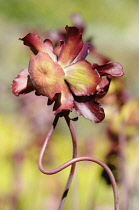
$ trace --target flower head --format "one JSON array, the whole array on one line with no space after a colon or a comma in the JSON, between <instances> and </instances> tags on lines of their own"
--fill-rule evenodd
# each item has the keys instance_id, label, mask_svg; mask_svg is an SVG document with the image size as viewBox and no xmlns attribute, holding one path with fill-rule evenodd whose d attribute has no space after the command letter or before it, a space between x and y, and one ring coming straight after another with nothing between
<instances>
[{"instance_id":1,"label":"flower head","mask_svg":"<svg viewBox=\"0 0 139 210\"><path fill-rule=\"evenodd\" d=\"M93 65L86 60L85 59L89 52L90 43L83 43L81 32L75 27L70 27L66 26L66 41L61 41L59 45L53 48L52 42L48 39L42 41L39 36L30 33L21 39L25 45L29 46L31 50L36 56L31 55L28 68L21 71L13 81L12 86L12 91L17 97L21 94L25 94L35 90L36 95L42 95L48 97L48 106L54 102L55 102L53 110L55 115L64 111L72 111L73 107L75 109L77 114L85 117L93 122L97 123L102 121L105 115L103 109L100 105L96 100L101 97L102 97L107 93L111 78L111 76L123 76L122 66L115 62L110 62L106 64L101 66L94 64Z\"/></svg>"}]
</instances>

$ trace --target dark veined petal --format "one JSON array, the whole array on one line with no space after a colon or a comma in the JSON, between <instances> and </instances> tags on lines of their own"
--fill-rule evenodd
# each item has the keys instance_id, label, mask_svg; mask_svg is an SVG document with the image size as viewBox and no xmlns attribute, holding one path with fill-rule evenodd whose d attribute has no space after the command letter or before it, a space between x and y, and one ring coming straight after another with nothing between
<instances>
[{"instance_id":1,"label":"dark veined petal","mask_svg":"<svg viewBox=\"0 0 139 210\"><path fill-rule=\"evenodd\" d=\"M25 94L30 92L34 90L34 88L29 76L28 69L28 68L24 69L17 75L17 76L13 81L11 86L12 90L12 93L17 96L19 96L21 94Z\"/></svg>"},{"instance_id":2,"label":"dark veined petal","mask_svg":"<svg viewBox=\"0 0 139 210\"><path fill-rule=\"evenodd\" d=\"M96 102L93 100L90 101L85 103L81 102L77 103L79 102L74 101L74 107L76 111L77 115L81 115L87 119L95 123L99 123L104 119L105 115L104 111L100 104Z\"/></svg>"},{"instance_id":3,"label":"dark veined petal","mask_svg":"<svg viewBox=\"0 0 139 210\"><path fill-rule=\"evenodd\" d=\"M76 96L89 95L94 94L96 90L96 88L99 83L100 79L98 74L96 70L93 69L91 64L85 60L81 60L64 69L65 73L65 79L68 83L72 91Z\"/></svg>"},{"instance_id":4,"label":"dark veined petal","mask_svg":"<svg viewBox=\"0 0 139 210\"><path fill-rule=\"evenodd\" d=\"M43 43L39 36L35 34L30 33L28 34L23 38L20 38L20 40L21 40L25 43L23 44L29 46L32 51L35 55L39 52L41 51L44 52L48 53L51 58L55 61L56 61L56 57L54 53L53 52L53 47L52 42L48 39L46 39Z\"/></svg>"},{"instance_id":5,"label":"dark veined petal","mask_svg":"<svg viewBox=\"0 0 139 210\"><path fill-rule=\"evenodd\" d=\"M80 31L75 27L70 27L66 26L67 36L66 41L63 45L58 59L59 64L64 68L65 67L72 63L73 61L77 56L81 50L83 46L82 36Z\"/></svg>"},{"instance_id":6,"label":"dark veined petal","mask_svg":"<svg viewBox=\"0 0 139 210\"><path fill-rule=\"evenodd\" d=\"M43 52L39 52L36 57L30 56L29 68L29 72L31 80L32 80L33 84L36 88L37 92L41 95L48 96L52 100L56 93L60 93L63 88L64 82L64 74L63 70L58 63L56 63L52 60L48 54Z\"/></svg>"},{"instance_id":7,"label":"dark veined petal","mask_svg":"<svg viewBox=\"0 0 139 210\"><path fill-rule=\"evenodd\" d=\"M74 100L72 95L66 83L65 83L64 87L60 94L57 94L57 97L54 107L53 111L54 109L54 114L56 114L62 112L62 110L67 110L71 111L73 107L74 103L73 105L73 100Z\"/></svg>"},{"instance_id":8,"label":"dark veined petal","mask_svg":"<svg viewBox=\"0 0 139 210\"><path fill-rule=\"evenodd\" d=\"M96 64L93 65L94 68L97 69L97 70L101 76L105 76L109 75L114 76L116 77L121 76L125 73L123 73L123 69L121 65L122 64L120 64L116 62L108 62L107 64L101 65L100 66Z\"/></svg>"}]
</instances>

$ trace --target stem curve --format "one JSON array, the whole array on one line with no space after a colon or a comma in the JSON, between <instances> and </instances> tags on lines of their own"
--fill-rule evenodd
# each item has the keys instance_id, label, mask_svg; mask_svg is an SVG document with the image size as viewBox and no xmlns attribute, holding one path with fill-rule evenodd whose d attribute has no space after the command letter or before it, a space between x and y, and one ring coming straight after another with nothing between
<instances>
[{"instance_id":1,"label":"stem curve","mask_svg":"<svg viewBox=\"0 0 139 210\"><path fill-rule=\"evenodd\" d=\"M61 210L63 206L69 190L74 174L76 166L76 163L73 163L71 167L70 173L66 184L65 187L61 200L59 205L58 210ZM73 126L72 125L71 121L67 113L65 113L64 116L66 121L71 134L72 139L73 153L72 158L76 158L77 156L77 144L76 137Z\"/></svg>"},{"instance_id":2,"label":"stem curve","mask_svg":"<svg viewBox=\"0 0 139 210\"><path fill-rule=\"evenodd\" d=\"M116 182L113 174L110 169L105 163L100 160L96 158L87 156L75 157L77 153L77 150L75 149L73 153L73 157L72 159L68 161L56 168L51 170L46 170L43 166L42 162L43 156L49 140L55 128L59 118L59 114L58 116L57 114L52 125L47 135L41 150L39 158L38 163L39 170L43 173L47 175L52 175L57 173L63 170L69 166L72 165L73 168L70 169L72 170L75 166L74 164L78 162L83 161L89 161L94 162L103 167L104 169L107 173L110 179L112 186L114 198L114 208L115 210L119 210L119 203L118 192ZM72 131L73 128L71 127L70 120L67 115L64 115L65 118L68 125L70 125L69 129L70 129L72 137L73 142L73 146L75 144L76 147L76 140L73 132ZM70 180L69 185L67 181L68 188L69 186L72 180ZM60 208L60 206L58 210L62 209ZM68 177L70 178L70 176Z\"/></svg>"}]
</instances>

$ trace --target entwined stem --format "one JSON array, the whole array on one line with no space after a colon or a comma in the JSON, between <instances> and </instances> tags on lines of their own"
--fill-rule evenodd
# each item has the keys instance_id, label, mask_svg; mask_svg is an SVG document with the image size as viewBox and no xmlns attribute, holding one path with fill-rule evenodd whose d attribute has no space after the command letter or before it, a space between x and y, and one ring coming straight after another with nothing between
<instances>
[{"instance_id":1,"label":"entwined stem","mask_svg":"<svg viewBox=\"0 0 139 210\"><path fill-rule=\"evenodd\" d=\"M55 169L53 170L45 170L42 164L43 156L49 140L50 140L50 138L57 124L59 118L59 114L58 113L55 117L53 124L52 124L48 133L46 137L40 153L38 161L38 166L41 172L45 174L50 175L55 174Z\"/></svg>"},{"instance_id":2,"label":"entwined stem","mask_svg":"<svg viewBox=\"0 0 139 210\"><path fill-rule=\"evenodd\" d=\"M74 149L73 153L73 158L60 166L52 170L48 170L44 169L42 162L43 156L49 140L55 128L59 118L59 114L58 116L57 114L52 125L48 133L39 156L38 165L41 172L45 174L50 175L55 174L61 171L71 165L73 165L72 166L69 178L65 188L64 193L62 199L66 197L69 187L70 186L73 175L73 173L75 169L75 163L82 161L91 161L96 163L103 167L104 169L107 173L110 179L112 185L114 197L114 204L115 210L119 210L119 207L118 194L116 182L112 172L111 171L107 165L100 160L96 158L87 156L77 157L74 157L75 156L76 156L77 148L74 148ZM71 133L73 143L73 147L77 147L76 142L76 140L73 128L68 117L68 115L64 115ZM64 200L61 200L61 204L59 205L63 206L63 204L62 204ZM60 207L59 207L59 210L62 208Z\"/></svg>"},{"instance_id":3,"label":"entwined stem","mask_svg":"<svg viewBox=\"0 0 139 210\"><path fill-rule=\"evenodd\" d=\"M50 175L54 174L55 173L54 170L45 170L43 167L42 162L44 153L51 136L57 124L59 118L59 114L58 116L57 114L52 125L46 137L44 144L40 153L39 159L38 163L40 171L45 174ZM76 163L73 163L71 168L70 172L65 188L59 205L58 210L61 210L63 206L69 190L74 174L75 170L75 167ZM67 113L65 111L64 116L70 131L72 139L73 151L72 159L73 158L77 157L77 145L76 136L70 119Z\"/></svg>"},{"instance_id":4,"label":"entwined stem","mask_svg":"<svg viewBox=\"0 0 139 210\"><path fill-rule=\"evenodd\" d=\"M68 193L72 180L74 175L76 163L73 163L71 167L70 173L65 187L61 200L59 205L58 210L61 210L62 208ZM76 137L73 126L72 125L71 121L67 113L65 113L64 116L70 131L72 139L73 151L73 153L72 158L76 158L77 156L77 144Z\"/></svg>"}]
</instances>

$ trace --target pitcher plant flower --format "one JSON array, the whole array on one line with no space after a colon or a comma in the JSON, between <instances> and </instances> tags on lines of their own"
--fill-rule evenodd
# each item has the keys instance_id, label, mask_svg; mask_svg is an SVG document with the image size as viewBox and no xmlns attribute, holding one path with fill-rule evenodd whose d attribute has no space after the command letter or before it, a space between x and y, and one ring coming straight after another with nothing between
<instances>
[{"instance_id":1,"label":"pitcher plant flower","mask_svg":"<svg viewBox=\"0 0 139 210\"><path fill-rule=\"evenodd\" d=\"M12 84L12 91L17 97L21 94L25 94L35 90L36 95L41 95L49 97L48 104L55 102L53 109L55 114L61 113L65 110L68 111L72 111L73 107L76 111L77 115L81 115L86 118L96 123L101 122L104 118L104 110L96 100L100 94L100 88L101 90L101 95L105 90L110 83L107 79L105 82L103 76L123 76L122 66L115 62L109 62L108 64L100 66L96 65L93 65L86 60L85 59L89 52L90 43L83 43L81 32L75 27L70 27L66 26L67 36L66 41L61 43L61 44L57 50L57 56L56 54L51 41L47 39L42 42L39 36L32 34L27 35L21 39L25 45L29 46L32 51L36 56L30 55L29 66L20 72L15 79Z\"/></svg>"},{"instance_id":2,"label":"pitcher plant flower","mask_svg":"<svg viewBox=\"0 0 139 210\"><path fill-rule=\"evenodd\" d=\"M24 44L28 46L35 55L36 56L30 55L30 58L28 67L22 70L13 81L12 86L12 91L14 95L18 96L22 94L26 94L34 90L37 96L46 96L48 99L48 106L54 103L53 110L55 117L54 121L47 135L39 157L38 165L41 172L48 175L56 173L71 165L71 170L60 204L58 210L62 209L63 204L69 189L75 169L76 162L83 161L92 161L102 166L107 172L112 184L114 194L115 210L118 210L118 199L116 183L112 173L105 163L95 158L86 156L82 157L77 157L77 146L76 137L68 114L75 108L76 113L95 123L101 122L105 116L103 109L99 103L99 99L105 96L108 91L112 77L118 77L123 75L122 66L116 62L109 62L103 65L92 64L86 60L88 54L91 46L89 42L84 43L82 37L81 31L76 27L72 27L66 26L66 40L59 40L59 45L53 46L52 42L48 38L42 41L40 37L35 34L29 33L25 37L20 39ZM64 116L71 134L73 146L73 158L67 162L53 170L47 170L43 168L42 161L46 147L60 116Z\"/></svg>"}]
</instances>

